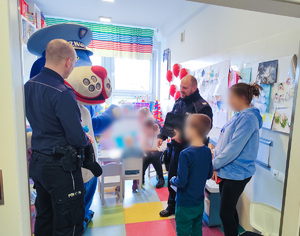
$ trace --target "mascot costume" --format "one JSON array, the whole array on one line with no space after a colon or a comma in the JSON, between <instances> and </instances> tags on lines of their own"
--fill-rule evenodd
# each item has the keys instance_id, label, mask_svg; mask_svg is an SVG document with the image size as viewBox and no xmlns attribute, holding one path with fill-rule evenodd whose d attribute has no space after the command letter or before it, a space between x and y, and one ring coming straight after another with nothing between
<instances>
[{"instance_id":1,"label":"mascot costume","mask_svg":"<svg viewBox=\"0 0 300 236\"><path fill-rule=\"evenodd\" d=\"M106 69L101 66L93 66L90 57L93 53L85 48L92 41L92 33L89 28L76 24L67 24L69 23L50 26L39 30L32 35L28 41L27 47L32 54L36 55L40 58L36 60L31 69L31 78L38 74L45 64L45 52L47 44L52 40L60 38L69 42L74 48L77 54L77 61L74 69L70 76L64 82L74 90L77 99L81 114L83 130L92 137L94 141L93 146L95 154L97 155L97 144L94 136L100 134L120 115L120 110L117 106L112 105L104 112L98 116L94 116L94 111L92 105L104 103L106 99L110 97L112 90L110 79L108 78ZM97 178L92 175L91 171L83 168L82 171L84 183L86 191L85 198L85 216L84 225L85 229L93 217L94 213L90 209L97 184Z\"/></svg>"}]
</instances>

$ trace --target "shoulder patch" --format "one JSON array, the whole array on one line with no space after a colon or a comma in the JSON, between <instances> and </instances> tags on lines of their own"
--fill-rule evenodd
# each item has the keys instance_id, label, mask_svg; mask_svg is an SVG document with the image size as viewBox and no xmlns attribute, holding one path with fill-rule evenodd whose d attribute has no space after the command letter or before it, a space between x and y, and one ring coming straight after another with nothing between
<instances>
[{"instance_id":1,"label":"shoulder patch","mask_svg":"<svg viewBox=\"0 0 300 236\"><path fill-rule=\"evenodd\" d=\"M207 105L207 102L202 102L203 105Z\"/></svg>"}]
</instances>

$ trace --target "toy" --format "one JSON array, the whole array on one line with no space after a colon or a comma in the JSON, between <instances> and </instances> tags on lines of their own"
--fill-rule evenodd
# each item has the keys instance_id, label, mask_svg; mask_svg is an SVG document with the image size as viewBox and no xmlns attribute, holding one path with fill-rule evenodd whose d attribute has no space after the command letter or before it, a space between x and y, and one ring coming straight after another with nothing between
<instances>
[{"instance_id":1,"label":"toy","mask_svg":"<svg viewBox=\"0 0 300 236\"><path fill-rule=\"evenodd\" d=\"M154 105L153 114L154 117L157 122L158 122L161 126L163 122L161 109L160 104L158 100L156 100Z\"/></svg>"},{"instance_id":2,"label":"toy","mask_svg":"<svg viewBox=\"0 0 300 236\"><path fill-rule=\"evenodd\" d=\"M72 45L76 51L77 55L77 61L73 71L66 81L67 84L73 88L77 99L82 119L82 125L84 129L94 140L93 147L96 154L98 153L96 140L94 135L102 132L112 123L114 119L118 117L120 113L118 107L114 105L110 106L107 110L98 116L93 116L94 108L89 105L94 105L102 103L111 95L112 87L105 68L98 66L93 66L90 57L93 53L85 47L92 41L92 33L89 28L75 24L58 24L41 29L33 34L28 41L28 50L32 53L40 57L33 65L31 71L31 75L32 77L39 73L45 62L45 54L44 52L49 41L58 38L64 39ZM97 178L93 176L91 172L83 168L83 178L85 183L84 185L86 190L85 199L85 219L84 223L85 229L95 213L88 209L90 209L97 184Z\"/></svg>"}]
</instances>

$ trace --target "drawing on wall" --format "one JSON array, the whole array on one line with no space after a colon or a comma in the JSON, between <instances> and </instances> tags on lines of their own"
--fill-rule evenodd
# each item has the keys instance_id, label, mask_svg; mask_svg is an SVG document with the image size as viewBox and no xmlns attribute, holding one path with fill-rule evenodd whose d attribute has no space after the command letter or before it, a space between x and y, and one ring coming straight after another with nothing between
<instances>
[{"instance_id":1,"label":"drawing on wall","mask_svg":"<svg viewBox=\"0 0 300 236\"><path fill-rule=\"evenodd\" d=\"M214 127L222 128L227 121L227 108L225 104L224 100L227 96L228 90L228 77L230 65L230 61L225 61L214 65L196 70L192 73L196 78L198 82L198 86L201 96L211 105L213 109L214 119Z\"/></svg>"},{"instance_id":2,"label":"drawing on wall","mask_svg":"<svg viewBox=\"0 0 300 236\"><path fill-rule=\"evenodd\" d=\"M253 105L259 109L261 113L268 113L269 111L270 102L271 92L271 84L261 84L262 89L259 97L255 97L252 102Z\"/></svg>"},{"instance_id":3,"label":"drawing on wall","mask_svg":"<svg viewBox=\"0 0 300 236\"><path fill-rule=\"evenodd\" d=\"M228 79L228 86L229 88L235 84L237 84L239 80L239 75L237 71L232 70L229 74Z\"/></svg>"},{"instance_id":4,"label":"drawing on wall","mask_svg":"<svg viewBox=\"0 0 300 236\"><path fill-rule=\"evenodd\" d=\"M241 68L240 74L240 78L239 82L241 83L245 83L250 84L251 80L252 72L252 68L243 68L242 70Z\"/></svg>"},{"instance_id":5,"label":"drawing on wall","mask_svg":"<svg viewBox=\"0 0 300 236\"><path fill-rule=\"evenodd\" d=\"M263 127L267 129L271 129L272 127L272 125L274 117L274 112L272 113L267 113L261 114L263 119Z\"/></svg>"},{"instance_id":6,"label":"drawing on wall","mask_svg":"<svg viewBox=\"0 0 300 236\"><path fill-rule=\"evenodd\" d=\"M258 68L258 72L256 81L261 84L273 84L277 82L277 74L278 64L278 60L272 60L274 61L260 62Z\"/></svg>"},{"instance_id":7,"label":"drawing on wall","mask_svg":"<svg viewBox=\"0 0 300 236\"><path fill-rule=\"evenodd\" d=\"M290 133L291 118L292 108L276 108L274 115L272 126L272 130L273 130L285 133Z\"/></svg>"}]
</instances>

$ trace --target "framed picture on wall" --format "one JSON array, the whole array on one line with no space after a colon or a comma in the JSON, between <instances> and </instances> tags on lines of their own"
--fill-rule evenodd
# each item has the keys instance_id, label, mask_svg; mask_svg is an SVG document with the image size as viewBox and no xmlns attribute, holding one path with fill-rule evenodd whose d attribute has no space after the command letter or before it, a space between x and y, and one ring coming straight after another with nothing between
<instances>
[{"instance_id":1,"label":"framed picture on wall","mask_svg":"<svg viewBox=\"0 0 300 236\"><path fill-rule=\"evenodd\" d=\"M261 62L258 67L257 82L260 84L273 84L277 82L277 74L278 64L278 60L272 60L274 61Z\"/></svg>"}]
</instances>

